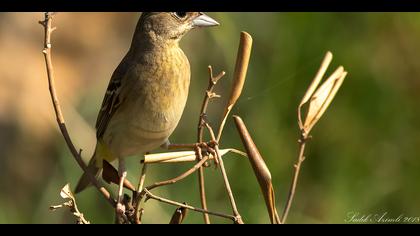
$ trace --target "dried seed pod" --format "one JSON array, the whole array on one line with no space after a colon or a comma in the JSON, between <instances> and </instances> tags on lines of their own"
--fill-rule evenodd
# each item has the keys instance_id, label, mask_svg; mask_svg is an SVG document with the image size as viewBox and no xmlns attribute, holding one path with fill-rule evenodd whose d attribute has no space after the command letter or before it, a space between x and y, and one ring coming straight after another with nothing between
<instances>
[{"instance_id":1,"label":"dried seed pod","mask_svg":"<svg viewBox=\"0 0 420 236\"><path fill-rule=\"evenodd\" d=\"M325 57L320 68L311 84L307 90L298 108L298 122L301 130L307 135L315 125L325 112L335 96L338 90L341 86L347 74L347 73L342 66L338 67L330 77L320 86L319 85L332 59L332 53L328 51ZM304 121L302 121L301 110L304 105L309 103L308 111Z\"/></svg>"},{"instance_id":2,"label":"dried seed pod","mask_svg":"<svg viewBox=\"0 0 420 236\"><path fill-rule=\"evenodd\" d=\"M248 156L249 160L254 171L254 173L257 179L264 197L269 215L271 223L276 224L280 223L280 219L277 212L275 205L275 195L273 187L271 178L271 174L264 160L259 152L248 131L242 119L238 116L234 116L235 123L238 131L241 137L243 144L246 149Z\"/></svg>"},{"instance_id":3,"label":"dried seed pod","mask_svg":"<svg viewBox=\"0 0 420 236\"><path fill-rule=\"evenodd\" d=\"M220 124L217 140L220 140L221 134L228 115L237 101L240 96L242 92L246 77L252 46L253 41L251 36L246 32L241 32L240 37L240 41L237 56L234 75L233 80L233 84L231 92L223 113L221 125Z\"/></svg>"},{"instance_id":4,"label":"dried seed pod","mask_svg":"<svg viewBox=\"0 0 420 236\"><path fill-rule=\"evenodd\" d=\"M188 212L188 209L184 207L180 207L176 209L169 223L170 224L181 224L185 218Z\"/></svg>"}]
</instances>

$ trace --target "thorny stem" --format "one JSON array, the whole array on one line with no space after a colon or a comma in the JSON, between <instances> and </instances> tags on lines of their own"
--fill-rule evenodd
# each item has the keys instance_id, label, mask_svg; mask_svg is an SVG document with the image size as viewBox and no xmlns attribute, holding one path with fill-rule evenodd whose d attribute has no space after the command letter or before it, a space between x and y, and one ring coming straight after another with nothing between
<instances>
[{"instance_id":1,"label":"thorny stem","mask_svg":"<svg viewBox=\"0 0 420 236\"><path fill-rule=\"evenodd\" d=\"M45 31L44 36L44 47L43 52L46 65L48 80L50 94L56 117L58 125L67 145L76 161L82 169L88 176L90 180L93 184L98 190L114 208L117 204L110 194L87 169L85 164L82 159L80 154L75 147L71 139L66 126L64 117L62 113L55 87L55 81L54 70L51 57L51 51L52 47L51 40L51 33L57 28L52 28L52 21L54 13L50 12L46 12L44 21L38 22L43 26Z\"/></svg>"},{"instance_id":2,"label":"thorny stem","mask_svg":"<svg viewBox=\"0 0 420 236\"><path fill-rule=\"evenodd\" d=\"M310 138L310 136L303 131L302 132L301 137L298 142L299 142L300 147L299 154L297 162L294 166L295 170L293 179L290 188L288 197L285 208L283 212L281 223L285 223L294 198L295 193L299 175L302 163L304 162L305 158L304 154L306 143Z\"/></svg>"},{"instance_id":3,"label":"thorny stem","mask_svg":"<svg viewBox=\"0 0 420 236\"><path fill-rule=\"evenodd\" d=\"M217 83L226 73L223 71L215 77L213 75L213 71L211 66L208 67L209 73L209 84L204 97L203 102L200 113L199 120L197 138L197 143L202 143L203 141L204 126L205 118L209 102L214 97L218 96L213 92L215 87ZM203 209L207 210L207 204L205 190L204 170L201 165L198 171L199 188L201 204ZM204 213L203 215L205 224L210 224L210 220L208 214Z\"/></svg>"},{"instance_id":4,"label":"thorny stem","mask_svg":"<svg viewBox=\"0 0 420 236\"><path fill-rule=\"evenodd\" d=\"M152 194L151 192L146 189L144 189L145 191L145 196L146 194L147 198L152 199L165 203L176 206L182 207L195 211L208 214L217 216L229 219L235 222L239 221L238 220L237 217L234 216L221 213L213 212L203 209L199 208L195 208L195 207L184 204L157 196Z\"/></svg>"},{"instance_id":5,"label":"thorny stem","mask_svg":"<svg viewBox=\"0 0 420 236\"><path fill-rule=\"evenodd\" d=\"M206 126L211 136L212 140L214 140L215 144L215 151L214 155L218 162L223 178L226 190L227 190L233 213L235 216L238 224L243 224L243 222L236 205L232 190L231 189L229 181L227 175L224 165L223 161L220 155L218 146L214 132L210 125L209 126L206 122Z\"/></svg>"}]
</instances>

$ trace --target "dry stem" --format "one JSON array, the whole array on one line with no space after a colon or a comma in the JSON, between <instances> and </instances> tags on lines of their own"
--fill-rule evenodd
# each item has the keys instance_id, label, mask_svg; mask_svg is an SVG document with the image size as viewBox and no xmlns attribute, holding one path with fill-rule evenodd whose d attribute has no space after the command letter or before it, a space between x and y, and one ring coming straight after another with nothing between
<instances>
[{"instance_id":1,"label":"dry stem","mask_svg":"<svg viewBox=\"0 0 420 236\"><path fill-rule=\"evenodd\" d=\"M54 211L61 208L65 207L69 208L70 212L75 216L77 220L77 224L90 224L90 222L86 220L83 214L79 210L77 206L76 200L73 193L72 193L70 189L69 184L67 184L61 189L60 196L64 199L68 201L59 205L51 206L50 205L50 210Z\"/></svg>"},{"instance_id":2,"label":"dry stem","mask_svg":"<svg viewBox=\"0 0 420 236\"><path fill-rule=\"evenodd\" d=\"M144 185L146 174L147 168L147 164L145 163L143 163L142 169L140 177L139 182L137 189L137 193L140 193L142 190Z\"/></svg>"},{"instance_id":3,"label":"dry stem","mask_svg":"<svg viewBox=\"0 0 420 236\"><path fill-rule=\"evenodd\" d=\"M151 190L155 188L167 185L173 184L187 177L196 171L208 160L208 156L205 156L190 169L182 174L172 179L155 183L147 187L144 189Z\"/></svg>"},{"instance_id":4,"label":"dry stem","mask_svg":"<svg viewBox=\"0 0 420 236\"><path fill-rule=\"evenodd\" d=\"M209 76L209 84L204 97L203 102L200 113L198 128L197 135L197 142L202 144L203 140L204 126L205 118L209 102L210 102L211 98L218 97L213 91L217 83L225 74L224 70L215 77L213 75L213 71L211 66L208 66ZM207 210L207 204L205 192L205 187L204 170L201 165L198 170L199 189L200 195L201 204L203 209ZM210 220L208 214L204 213L203 215L205 224L210 224Z\"/></svg>"},{"instance_id":5,"label":"dry stem","mask_svg":"<svg viewBox=\"0 0 420 236\"><path fill-rule=\"evenodd\" d=\"M218 146L216 142L214 156L215 156L218 162L223 178L226 190L227 190L233 213L237 219L237 223L242 224L243 224L243 222L236 205L232 190L231 189L229 181L227 175L222 158L221 158ZM212 140L216 140L216 138L213 130L210 125L209 126L206 122L206 126L209 131Z\"/></svg>"},{"instance_id":6,"label":"dry stem","mask_svg":"<svg viewBox=\"0 0 420 236\"><path fill-rule=\"evenodd\" d=\"M239 220L234 216L221 213L213 212L204 209L198 208L196 208L192 206L167 199L154 195L149 191L146 189L145 188L145 193L148 198L152 199L165 203L176 206L181 207L195 211L221 217L229 219L235 221L233 222L237 222Z\"/></svg>"},{"instance_id":7,"label":"dry stem","mask_svg":"<svg viewBox=\"0 0 420 236\"><path fill-rule=\"evenodd\" d=\"M201 150L198 146L197 148L197 154L200 160L198 163L197 163L190 169L178 176L172 179L155 183L142 189L140 193L138 194L137 194L135 202L136 208L135 207L136 213L136 218L139 222L140 212L140 205L145 194L148 190L151 190L155 188L167 185L173 184L187 177L196 171L208 160L208 156L202 157Z\"/></svg>"},{"instance_id":8,"label":"dry stem","mask_svg":"<svg viewBox=\"0 0 420 236\"><path fill-rule=\"evenodd\" d=\"M51 57L51 51L52 47L51 40L51 33L57 28L52 28L52 21L54 13L46 12L44 21L38 22L43 26L45 31L44 36L44 47L43 52L46 65L48 80L50 94L56 117L58 125L67 145L71 152L73 157L85 173L89 176L90 180L93 184L98 190L113 207L115 207L116 203L109 193L98 181L91 173L87 171L87 168L81 157L80 152L75 147L70 137L66 126L64 117L62 113L55 87L55 83L54 70Z\"/></svg>"},{"instance_id":9,"label":"dry stem","mask_svg":"<svg viewBox=\"0 0 420 236\"><path fill-rule=\"evenodd\" d=\"M283 212L281 223L285 223L286 220L294 198L295 193L299 175L302 163L304 162L305 158L304 154L306 143L309 138L307 134L303 132L300 139L299 140L300 147L299 154L297 162L294 166L295 170L294 175L289 192L288 198L287 201L285 208Z\"/></svg>"}]
</instances>

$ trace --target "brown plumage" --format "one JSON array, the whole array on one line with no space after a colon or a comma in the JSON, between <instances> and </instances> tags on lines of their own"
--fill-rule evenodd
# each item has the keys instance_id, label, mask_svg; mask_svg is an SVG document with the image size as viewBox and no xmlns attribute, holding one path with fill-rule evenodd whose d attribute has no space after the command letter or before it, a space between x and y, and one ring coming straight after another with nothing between
<instances>
[{"instance_id":1,"label":"brown plumage","mask_svg":"<svg viewBox=\"0 0 420 236\"><path fill-rule=\"evenodd\" d=\"M95 152L88 166L91 173L97 175L101 169L103 159L110 162L119 159L120 173L124 169L123 162L124 157L143 153L154 149L168 142L168 138L176 127L181 117L187 100L190 81L190 64L185 54L179 46L179 42L184 35L193 28L218 25L216 21L200 12L148 12L142 14L136 27L131 46L127 53L114 72L109 83L96 123L97 135L97 143ZM77 194L89 185L89 181L86 175L83 175L78 184L75 191Z\"/></svg>"}]
</instances>

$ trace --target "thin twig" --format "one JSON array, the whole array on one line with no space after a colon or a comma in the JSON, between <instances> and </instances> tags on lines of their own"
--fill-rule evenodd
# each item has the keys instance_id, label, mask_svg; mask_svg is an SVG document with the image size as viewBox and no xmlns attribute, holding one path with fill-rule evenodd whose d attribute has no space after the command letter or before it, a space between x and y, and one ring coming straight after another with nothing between
<instances>
[{"instance_id":1,"label":"thin twig","mask_svg":"<svg viewBox=\"0 0 420 236\"><path fill-rule=\"evenodd\" d=\"M297 162L294 166L295 170L294 175L289 192L289 193L285 208L282 215L281 223L285 223L286 220L294 198L295 193L299 175L302 163L304 162L305 158L304 154L306 143L309 138L307 134L303 132L300 139L299 140L300 147L299 154Z\"/></svg>"},{"instance_id":2,"label":"thin twig","mask_svg":"<svg viewBox=\"0 0 420 236\"><path fill-rule=\"evenodd\" d=\"M148 164L144 163L143 164L139 181L136 191L137 192L133 192L133 205L137 207L134 208L135 212L135 216L134 214L135 220L135 221L137 224L141 224L141 218L144 210L142 209L140 209L140 203L141 199L139 198L138 197L143 189L144 184L146 176L147 169L147 165Z\"/></svg>"},{"instance_id":3,"label":"thin twig","mask_svg":"<svg viewBox=\"0 0 420 236\"><path fill-rule=\"evenodd\" d=\"M140 209L138 215L136 213L136 224L142 224L142 217L144 213L144 209L142 209L144 208Z\"/></svg>"},{"instance_id":4,"label":"thin twig","mask_svg":"<svg viewBox=\"0 0 420 236\"><path fill-rule=\"evenodd\" d=\"M204 168L201 166L198 170L199 191L200 195L200 199L202 208L206 210L208 209L207 204L206 194L205 189ZM211 224L209 216L207 213L204 213L203 216L205 224Z\"/></svg>"},{"instance_id":5,"label":"thin twig","mask_svg":"<svg viewBox=\"0 0 420 236\"><path fill-rule=\"evenodd\" d=\"M61 208L66 207L68 207L71 213L75 216L77 220L77 224L90 224L90 222L86 220L83 214L79 210L77 206L76 200L73 193L72 193L70 189L69 184L66 184L61 190L60 195L63 199L68 200L68 201L61 204L60 205L50 206L50 210L54 211Z\"/></svg>"},{"instance_id":6,"label":"thin twig","mask_svg":"<svg viewBox=\"0 0 420 236\"><path fill-rule=\"evenodd\" d=\"M209 103L212 98L219 97L219 96L214 93L214 89L219 80L225 75L225 72L223 71L216 76L213 76L213 71L211 66L208 66L209 76L209 83L203 101L202 107L201 107L199 120L197 140L199 144L200 143L203 142L204 126L205 118Z\"/></svg>"},{"instance_id":7,"label":"thin twig","mask_svg":"<svg viewBox=\"0 0 420 236\"><path fill-rule=\"evenodd\" d=\"M211 66L208 67L209 75L209 84L204 97L203 102L200 113L199 120L197 138L197 143L202 143L203 141L204 128L203 124L206 114L209 103L211 99L218 96L213 92L215 87L217 83L226 73L223 71L215 77L213 75L213 71ZM199 188L201 204L203 209L207 210L207 203L206 199L205 188L204 169L200 166L198 172ZM206 224L210 224L210 220L208 214L203 214L204 220Z\"/></svg>"},{"instance_id":8,"label":"thin twig","mask_svg":"<svg viewBox=\"0 0 420 236\"><path fill-rule=\"evenodd\" d=\"M182 174L172 179L155 183L151 185L144 188L144 189L151 190L155 188L167 185L173 184L187 177L196 171L208 160L208 156L205 156L190 169L185 172Z\"/></svg>"},{"instance_id":9,"label":"thin twig","mask_svg":"<svg viewBox=\"0 0 420 236\"><path fill-rule=\"evenodd\" d=\"M147 166L147 164L145 163L143 163L142 169L140 177L139 182L137 189L137 193L140 193L142 191L144 184L146 176Z\"/></svg>"},{"instance_id":10,"label":"thin twig","mask_svg":"<svg viewBox=\"0 0 420 236\"><path fill-rule=\"evenodd\" d=\"M213 212L209 211L204 209L198 208L181 203L153 195L151 192L146 189L144 189L146 194L148 198L152 199L165 203L176 206L181 207L183 207L187 209L199 212L204 213L211 215L217 216L229 219L235 222L237 222L237 218L234 216L221 213Z\"/></svg>"},{"instance_id":11,"label":"thin twig","mask_svg":"<svg viewBox=\"0 0 420 236\"><path fill-rule=\"evenodd\" d=\"M144 197L146 192L155 188L167 185L173 184L187 177L196 171L208 160L208 156L202 157L201 153L201 149L197 146L197 152L201 160L197 163L191 168L185 172L178 176L169 180L158 182L144 188L142 188L141 192L135 197L137 198L135 201L136 205L135 209L136 213L136 218L140 223L140 205Z\"/></svg>"},{"instance_id":12,"label":"thin twig","mask_svg":"<svg viewBox=\"0 0 420 236\"><path fill-rule=\"evenodd\" d=\"M115 207L116 203L109 193L88 170L79 153L72 142L67 129L56 91L55 87L55 83L54 70L51 57L51 51L52 47L51 40L51 33L56 29L52 27L53 12L46 12L44 21L38 22L43 26L45 31L44 36L44 47L43 52L46 64L47 73L48 77L49 89L58 125L67 145L76 161L82 169L88 176L90 180L93 184L98 190L113 207Z\"/></svg>"},{"instance_id":13,"label":"thin twig","mask_svg":"<svg viewBox=\"0 0 420 236\"><path fill-rule=\"evenodd\" d=\"M227 190L233 213L237 219L237 223L242 224L243 224L243 222L236 205L232 190L231 189L229 181L227 175L222 158L221 158L217 142L215 145L215 152L214 154L218 162L223 178L226 190ZM212 140L216 140L216 138L213 130L210 125L206 123L206 126L209 132L212 139Z\"/></svg>"}]
</instances>

